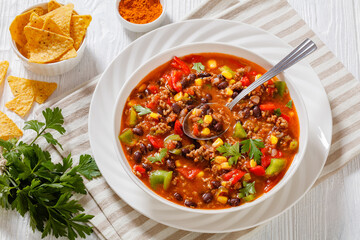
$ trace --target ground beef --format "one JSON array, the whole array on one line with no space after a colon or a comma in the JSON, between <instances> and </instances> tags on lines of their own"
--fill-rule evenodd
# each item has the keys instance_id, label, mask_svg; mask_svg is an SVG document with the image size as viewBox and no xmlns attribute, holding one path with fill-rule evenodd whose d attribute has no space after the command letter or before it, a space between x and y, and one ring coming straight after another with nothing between
<instances>
[{"instance_id":1,"label":"ground beef","mask_svg":"<svg viewBox=\"0 0 360 240\"><path fill-rule=\"evenodd\" d=\"M194 162L199 162L197 161L204 160L209 161L215 157L215 150L212 146L204 145L200 147L200 148L192 150L191 152L187 154L187 157L192 158Z\"/></svg>"},{"instance_id":2,"label":"ground beef","mask_svg":"<svg viewBox=\"0 0 360 240\"><path fill-rule=\"evenodd\" d=\"M150 131L155 133L156 134L164 134L170 131L171 129L171 128L168 124L161 122L155 125L156 126L151 127Z\"/></svg>"},{"instance_id":3,"label":"ground beef","mask_svg":"<svg viewBox=\"0 0 360 240\"><path fill-rule=\"evenodd\" d=\"M288 123L284 118L280 117L276 120L276 124L275 124L278 129L287 129L288 127Z\"/></svg>"}]
</instances>

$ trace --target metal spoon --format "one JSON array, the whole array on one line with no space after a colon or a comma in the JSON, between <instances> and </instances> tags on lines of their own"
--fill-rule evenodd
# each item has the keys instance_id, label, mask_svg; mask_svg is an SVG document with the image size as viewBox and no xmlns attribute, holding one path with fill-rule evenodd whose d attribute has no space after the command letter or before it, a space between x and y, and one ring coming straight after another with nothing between
<instances>
[{"instance_id":1,"label":"metal spoon","mask_svg":"<svg viewBox=\"0 0 360 240\"><path fill-rule=\"evenodd\" d=\"M259 86L263 84L267 81L274 77L285 70L304 58L317 49L317 47L313 41L309 39L306 39L290 53L277 64L250 85L239 94L229 103L225 106L221 105L223 108L227 108L227 111L231 111L234 106L243 98ZM183 130L186 135L191 138L198 140L207 140L216 138L220 136L226 132L229 128L229 126L222 132L217 135L212 136L208 137L198 137L193 134L188 121L190 115L192 111L188 111L190 112L185 116L183 126ZM208 103L209 105L216 103ZM219 103L215 105L220 105Z\"/></svg>"}]
</instances>

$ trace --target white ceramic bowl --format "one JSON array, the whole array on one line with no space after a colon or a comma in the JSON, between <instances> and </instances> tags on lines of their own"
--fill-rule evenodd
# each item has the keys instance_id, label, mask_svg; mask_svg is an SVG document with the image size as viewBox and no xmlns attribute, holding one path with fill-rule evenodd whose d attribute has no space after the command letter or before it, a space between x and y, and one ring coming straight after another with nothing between
<instances>
[{"instance_id":1,"label":"white ceramic bowl","mask_svg":"<svg viewBox=\"0 0 360 240\"><path fill-rule=\"evenodd\" d=\"M29 62L28 59L23 56L19 51L14 40L11 38L11 47L27 69L37 74L47 76L52 76L64 74L74 68L81 60L83 56L86 47L87 39L87 34L86 34L82 43L80 47L77 51L77 56L74 58L72 58L59 62L42 64ZM41 7L47 10L47 3L37 4L32 6L28 8L21 13L23 13L37 7Z\"/></svg>"},{"instance_id":2,"label":"white ceramic bowl","mask_svg":"<svg viewBox=\"0 0 360 240\"><path fill-rule=\"evenodd\" d=\"M123 26L127 29L134 32L147 32L159 27L165 18L166 14L166 0L160 0L160 2L162 6L162 12L160 16L155 20L152 22L145 24L140 24L132 23L126 20L120 15L119 10L119 4L121 0L116 0L115 3L115 13L118 18Z\"/></svg>"},{"instance_id":3,"label":"white ceramic bowl","mask_svg":"<svg viewBox=\"0 0 360 240\"><path fill-rule=\"evenodd\" d=\"M138 177L134 175L130 166L125 156L120 142L118 138L120 131L123 110L127 99L131 92L146 75L159 66L169 61L175 56L179 57L194 53L214 52L232 55L244 58L258 64L266 69L270 69L272 65L262 57L242 48L227 44L219 43L192 43L167 50L155 56L141 66L134 72L121 89L116 101L113 113L113 139L112 139L117 156L122 166L131 179L143 190L151 196L160 201L168 205L185 211L208 214L214 214L219 213L232 212L251 207L261 202L274 194L285 185L295 172L303 158L306 148L308 140L308 119L305 106L300 94L294 87L290 79L286 77L286 74L281 74L277 77L286 82L298 114L300 126L299 148L298 152L295 156L291 165L280 182L276 185L268 192L251 202L246 203L237 207L210 210L204 209L196 209L190 208L176 204L158 195L146 186Z\"/></svg>"}]
</instances>

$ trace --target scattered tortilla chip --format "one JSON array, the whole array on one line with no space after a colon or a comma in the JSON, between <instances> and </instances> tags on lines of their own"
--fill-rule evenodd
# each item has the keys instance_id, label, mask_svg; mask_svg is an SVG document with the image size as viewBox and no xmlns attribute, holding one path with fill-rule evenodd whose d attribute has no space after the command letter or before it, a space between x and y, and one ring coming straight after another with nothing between
<instances>
[{"instance_id":1,"label":"scattered tortilla chip","mask_svg":"<svg viewBox=\"0 0 360 240\"><path fill-rule=\"evenodd\" d=\"M32 14L31 12L29 23L26 25L29 26L37 28L42 29L43 25L44 25L44 21L39 15L34 12Z\"/></svg>"},{"instance_id":2,"label":"scattered tortilla chip","mask_svg":"<svg viewBox=\"0 0 360 240\"><path fill-rule=\"evenodd\" d=\"M93 18L89 15L78 15L72 17L71 22L70 35L71 37L74 41L74 46L76 50L78 50L84 38L88 27L92 19Z\"/></svg>"},{"instance_id":3,"label":"scattered tortilla chip","mask_svg":"<svg viewBox=\"0 0 360 240\"><path fill-rule=\"evenodd\" d=\"M50 18L58 25L60 29L66 36L70 36L70 24L72 16L72 12L74 7L74 5L70 3L64 6L62 6L40 17L44 18L42 19Z\"/></svg>"},{"instance_id":4,"label":"scattered tortilla chip","mask_svg":"<svg viewBox=\"0 0 360 240\"><path fill-rule=\"evenodd\" d=\"M57 84L53 82L52 83L33 80L22 78L11 76L10 75L7 79L11 90L13 94L15 97L19 95L24 94L31 95L35 97L35 101L39 103L40 104L44 103L49 96L56 90L57 86Z\"/></svg>"},{"instance_id":5,"label":"scattered tortilla chip","mask_svg":"<svg viewBox=\"0 0 360 240\"><path fill-rule=\"evenodd\" d=\"M7 71L7 70L9 66L9 62L7 61L4 61L0 62L0 87L5 78Z\"/></svg>"},{"instance_id":6,"label":"scattered tortilla chip","mask_svg":"<svg viewBox=\"0 0 360 240\"><path fill-rule=\"evenodd\" d=\"M58 25L50 18L47 18L45 21L43 26L42 29L50 32L56 33L61 35L65 35L60 29Z\"/></svg>"},{"instance_id":7,"label":"scattered tortilla chip","mask_svg":"<svg viewBox=\"0 0 360 240\"><path fill-rule=\"evenodd\" d=\"M54 33L45 30L41 30L36 28L30 27L25 27L24 31L29 44L28 49L29 47L29 62L41 63L45 63L50 62L56 59L69 50L73 47L73 39Z\"/></svg>"},{"instance_id":8,"label":"scattered tortilla chip","mask_svg":"<svg viewBox=\"0 0 360 240\"><path fill-rule=\"evenodd\" d=\"M23 133L17 126L7 115L0 111L0 139L7 140L14 138L18 138L22 136L23 134Z\"/></svg>"},{"instance_id":9,"label":"scattered tortilla chip","mask_svg":"<svg viewBox=\"0 0 360 240\"><path fill-rule=\"evenodd\" d=\"M50 12L62 6L61 4L54 0L50 0L52 1L49 1L48 6L48 12Z\"/></svg>"},{"instance_id":10,"label":"scattered tortilla chip","mask_svg":"<svg viewBox=\"0 0 360 240\"><path fill-rule=\"evenodd\" d=\"M12 100L6 103L5 106L6 107L17 114L22 117L25 117L31 108L33 104L34 100L34 95L22 94L21 94L17 96Z\"/></svg>"}]
</instances>

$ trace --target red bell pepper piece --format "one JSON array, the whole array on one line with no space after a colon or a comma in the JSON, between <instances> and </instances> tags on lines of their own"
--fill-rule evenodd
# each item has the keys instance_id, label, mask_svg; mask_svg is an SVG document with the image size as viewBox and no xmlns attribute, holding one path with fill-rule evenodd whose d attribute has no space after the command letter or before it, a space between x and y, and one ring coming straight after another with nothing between
<instances>
[{"instance_id":1,"label":"red bell pepper piece","mask_svg":"<svg viewBox=\"0 0 360 240\"><path fill-rule=\"evenodd\" d=\"M284 154L280 151L279 150L276 156L276 158L281 158L283 155Z\"/></svg>"},{"instance_id":2,"label":"red bell pepper piece","mask_svg":"<svg viewBox=\"0 0 360 240\"><path fill-rule=\"evenodd\" d=\"M193 130L193 134L196 136L198 136L199 135L199 131L198 124L194 124Z\"/></svg>"},{"instance_id":3,"label":"red bell pepper piece","mask_svg":"<svg viewBox=\"0 0 360 240\"><path fill-rule=\"evenodd\" d=\"M168 150L172 150L176 148L176 143L173 141L168 141L167 145L166 143L166 147Z\"/></svg>"},{"instance_id":4,"label":"red bell pepper piece","mask_svg":"<svg viewBox=\"0 0 360 240\"><path fill-rule=\"evenodd\" d=\"M257 74L257 72L255 71L250 71L252 72L248 72L247 75L252 76L256 76Z\"/></svg>"},{"instance_id":5,"label":"red bell pepper piece","mask_svg":"<svg viewBox=\"0 0 360 240\"><path fill-rule=\"evenodd\" d=\"M183 134L182 125L179 120L176 120L174 127L174 132L177 134L181 137L182 137L184 133Z\"/></svg>"},{"instance_id":6,"label":"red bell pepper piece","mask_svg":"<svg viewBox=\"0 0 360 240\"><path fill-rule=\"evenodd\" d=\"M181 173L184 177L191 180L195 178L195 176L202 170L193 168L187 167L185 168L177 168L177 171Z\"/></svg>"},{"instance_id":7,"label":"red bell pepper piece","mask_svg":"<svg viewBox=\"0 0 360 240\"><path fill-rule=\"evenodd\" d=\"M280 117L281 117L287 121L288 122L290 122L290 117L284 114L281 114Z\"/></svg>"},{"instance_id":8,"label":"red bell pepper piece","mask_svg":"<svg viewBox=\"0 0 360 240\"><path fill-rule=\"evenodd\" d=\"M242 77L240 81L242 84L242 86L249 86L250 85L250 81L248 77L244 76L245 77Z\"/></svg>"},{"instance_id":9,"label":"red bell pepper piece","mask_svg":"<svg viewBox=\"0 0 360 240\"><path fill-rule=\"evenodd\" d=\"M225 174L224 173L223 179L226 181L230 180L232 176L236 173L238 173L236 172L240 170L236 169L234 170L233 170Z\"/></svg>"},{"instance_id":10,"label":"red bell pepper piece","mask_svg":"<svg viewBox=\"0 0 360 240\"><path fill-rule=\"evenodd\" d=\"M225 181L229 181L229 179L232 185L233 185L239 181L244 175L246 172L236 169L234 170L233 170L225 174L224 174L223 178Z\"/></svg>"},{"instance_id":11,"label":"red bell pepper piece","mask_svg":"<svg viewBox=\"0 0 360 240\"><path fill-rule=\"evenodd\" d=\"M245 172L241 171L240 172L236 174L232 177L231 184L233 185L237 183L245 174Z\"/></svg>"},{"instance_id":12,"label":"red bell pepper piece","mask_svg":"<svg viewBox=\"0 0 360 240\"><path fill-rule=\"evenodd\" d=\"M146 170L140 165L134 165L133 169L138 172L144 177L148 175L146 175Z\"/></svg>"},{"instance_id":13,"label":"red bell pepper piece","mask_svg":"<svg viewBox=\"0 0 360 240\"><path fill-rule=\"evenodd\" d=\"M191 73L190 69L182 60L175 56L172 61L171 63L171 67L172 65L173 67L182 71L187 75Z\"/></svg>"},{"instance_id":14,"label":"red bell pepper piece","mask_svg":"<svg viewBox=\"0 0 360 240\"><path fill-rule=\"evenodd\" d=\"M153 94L157 93L159 90L158 86L152 85L150 85L147 87L149 91Z\"/></svg>"},{"instance_id":15,"label":"red bell pepper piece","mask_svg":"<svg viewBox=\"0 0 360 240\"><path fill-rule=\"evenodd\" d=\"M180 81L181 77L183 74L182 72L176 70L172 70L171 73L165 74L162 77L164 78L171 89L176 91L179 92L183 89L182 88Z\"/></svg>"},{"instance_id":16,"label":"red bell pepper piece","mask_svg":"<svg viewBox=\"0 0 360 240\"><path fill-rule=\"evenodd\" d=\"M259 165L254 167L253 167L249 169L250 172L257 176L263 176L265 175L265 171L264 167L263 167Z\"/></svg>"},{"instance_id":17,"label":"red bell pepper piece","mask_svg":"<svg viewBox=\"0 0 360 240\"><path fill-rule=\"evenodd\" d=\"M276 108L274 104L272 103L264 103L266 104L262 104L261 103L260 108L262 111L270 110L274 110Z\"/></svg>"},{"instance_id":18,"label":"red bell pepper piece","mask_svg":"<svg viewBox=\"0 0 360 240\"><path fill-rule=\"evenodd\" d=\"M153 147L157 149L165 147L164 146L164 140L162 138L150 135L147 136L147 137L152 145L153 145Z\"/></svg>"},{"instance_id":19,"label":"red bell pepper piece","mask_svg":"<svg viewBox=\"0 0 360 240\"><path fill-rule=\"evenodd\" d=\"M266 168L270 165L271 161L271 157L269 156L262 156L261 161L261 166L264 168Z\"/></svg>"}]
</instances>

